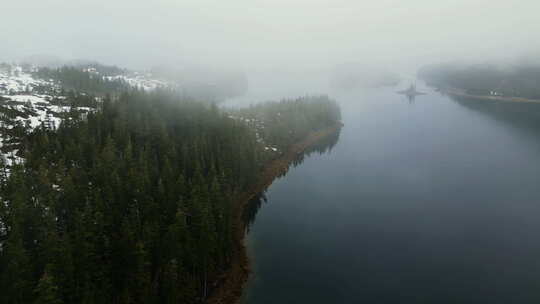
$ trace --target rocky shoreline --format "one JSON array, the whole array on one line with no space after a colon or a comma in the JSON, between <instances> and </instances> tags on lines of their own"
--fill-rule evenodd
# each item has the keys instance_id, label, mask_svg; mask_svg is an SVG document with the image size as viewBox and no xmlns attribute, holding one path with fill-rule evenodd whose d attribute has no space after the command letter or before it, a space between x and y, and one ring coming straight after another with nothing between
<instances>
[{"instance_id":1,"label":"rocky shoreline","mask_svg":"<svg viewBox=\"0 0 540 304\"><path fill-rule=\"evenodd\" d=\"M503 96L478 95L468 94L459 90L453 89L440 89L440 92L451 96L468 98L480 100L492 101L515 102L538 103L540 103L540 100L536 99L530 99L521 97Z\"/></svg>"}]
</instances>

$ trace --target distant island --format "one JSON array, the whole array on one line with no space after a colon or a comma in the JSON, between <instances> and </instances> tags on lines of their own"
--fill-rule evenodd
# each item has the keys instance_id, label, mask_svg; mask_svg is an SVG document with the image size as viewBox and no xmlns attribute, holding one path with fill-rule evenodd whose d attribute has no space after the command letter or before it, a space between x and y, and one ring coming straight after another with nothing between
<instances>
[{"instance_id":1,"label":"distant island","mask_svg":"<svg viewBox=\"0 0 540 304\"><path fill-rule=\"evenodd\" d=\"M396 92L399 94L403 94L409 96L425 95L426 93L418 91L417 92L416 86L415 84L411 84L407 89L399 91Z\"/></svg>"}]
</instances>

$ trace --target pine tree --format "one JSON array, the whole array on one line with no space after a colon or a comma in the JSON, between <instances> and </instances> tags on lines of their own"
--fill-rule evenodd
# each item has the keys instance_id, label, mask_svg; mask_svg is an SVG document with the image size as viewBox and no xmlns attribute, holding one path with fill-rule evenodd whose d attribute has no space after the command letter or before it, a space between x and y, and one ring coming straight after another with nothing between
<instances>
[{"instance_id":1,"label":"pine tree","mask_svg":"<svg viewBox=\"0 0 540 304\"><path fill-rule=\"evenodd\" d=\"M43 274L39 280L37 285L35 289L36 298L34 302L36 304L62 304L63 302L60 296L59 289L55 278L52 274L52 265L48 263Z\"/></svg>"}]
</instances>

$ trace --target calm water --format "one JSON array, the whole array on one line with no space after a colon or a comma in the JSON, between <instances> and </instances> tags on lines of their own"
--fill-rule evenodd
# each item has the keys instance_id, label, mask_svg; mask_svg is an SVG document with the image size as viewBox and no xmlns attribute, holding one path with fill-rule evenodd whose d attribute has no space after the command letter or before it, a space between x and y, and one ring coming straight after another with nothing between
<instances>
[{"instance_id":1,"label":"calm water","mask_svg":"<svg viewBox=\"0 0 540 304\"><path fill-rule=\"evenodd\" d=\"M268 200L258 212L247 238L254 272L245 294L245 302L250 304L287 303L540 303L540 132L514 122L461 104L432 92L411 104L392 88L333 94L341 103L345 126L336 145L330 153L308 156L301 164L271 186L266 195Z\"/></svg>"}]
</instances>

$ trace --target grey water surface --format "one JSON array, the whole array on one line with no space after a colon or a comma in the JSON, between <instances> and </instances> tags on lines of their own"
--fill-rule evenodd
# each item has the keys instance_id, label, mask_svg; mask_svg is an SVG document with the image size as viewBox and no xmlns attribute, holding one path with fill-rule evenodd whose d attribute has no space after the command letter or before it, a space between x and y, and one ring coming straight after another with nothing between
<instances>
[{"instance_id":1,"label":"grey water surface","mask_svg":"<svg viewBox=\"0 0 540 304\"><path fill-rule=\"evenodd\" d=\"M505 119L504 115L494 116L480 107L472 108L425 88L430 93L410 102L393 88L346 91L331 96L341 102L344 126L336 146L328 153L311 155L286 175L273 183L266 193L268 200L257 213L247 237L253 272L244 295L244 302L249 304L288 303L540 303L540 130L516 123L515 119Z\"/></svg>"}]
</instances>

